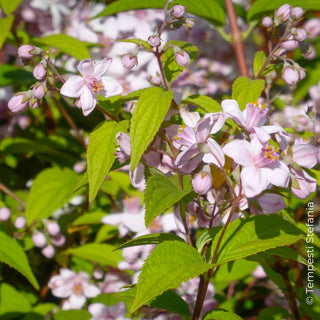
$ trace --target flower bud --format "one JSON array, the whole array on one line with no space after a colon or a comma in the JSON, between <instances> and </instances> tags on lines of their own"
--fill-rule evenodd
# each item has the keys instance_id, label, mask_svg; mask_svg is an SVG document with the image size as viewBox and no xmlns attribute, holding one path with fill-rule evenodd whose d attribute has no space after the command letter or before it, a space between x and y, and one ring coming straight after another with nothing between
<instances>
[{"instance_id":1,"label":"flower bud","mask_svg":"<svg viewBox=\"0 0 320 320\"><path fill-rule=\"evenodd\" d=\"M192 180L192 185L195 192L199 194L206 194L212 187L212 183L211 178L209 173L205 171L202 171L196 175Z\"/></svg>"},{"instance_id":2,"label":"flower bud","mask_svg":"<svg viewBox=\"0 0 320 320\"><path fill-rule=\"evenodd\" d=\"M189 65L190 63L190 59L189 55L186 51L182 50L177 50L175 54L175 59L179 66L185 67Z\"/></svg>"},{"instance_id":3,"label":"flower bud","mask_svg":"<svg viewBox=\"0 0 320 320\"><path fill-rule=\"evenodd\" d=\"M160 38L158 34L154 34L154 35L149 36L148 40L149 44L153 47L156 47L160 45L161 43L161 42Z\"/></svg>"},{"instance_id":4,"label":"flower bud","mask_svg":"<svg viewBox=\"0 0 320 320\"><path fill-rule=\"evenodd\" d=\"M273 25L273 21L271 17L267 16L265 17L264 17L262 21L262 25L266 28L268 28L272 26Z\"/></svg>"},{"instance_id":5,"label":"flower bud","mask_svg":"<svg viewBox=\"0 0 320 320\"><path fill-rule=\"evenodd\" d=\"M304 30L306 30L308 34L308 38L315 38L320 35L320 19L318 18L313 18L306 21L303 26Z\"/></svg>"},{"instance_id":6,"label":"flower bud","mask_svg":"<svg viewBox=\"0 0 320 320\"><path fill-rule=\"evenodd\" d=\"M0 208L0 221L5 221L9 220L10 216L11 216L11 212L9 208L5 207L1 207L3 208Z\"/></svg>"},{"instance_id":7,"label":"flower bud","mask_svg":"<svg viewBox=\"0 0 320 320\"><path fill-rule=\"evenodd\" d=\"M26 225L26 220L24 216L18 216L15 220L14 225L17 229L21 229L25 227Z\"/></svg>"},{"instance_id":8,"label":"flower bud","mask_svg":"<svg viewBox=\"0 0 320 320\"><path fill-rule=\"evenodd\" d=\"M55 255L55 248L50 244L46 246L41 250L41 251L44 256L49 259L53 258Z\"/></svg>"},{"instance_id":9,"label":"flower bud","mask_svg":"<svg viewBox=\"0 0 320 320\"><path fill-rule=\"evenodd\" d=\"M276 11L276 15L275 16L278 23L284 22L288 20L291 14L292 7L288 4L284 4Z\"/></svg>"},{"instance_id":10,"label":"flower bud","mask_svg":"<svg viewBox=\"0 0 320 320\"><path fill-rule=\"evenodd\" d=\"M135 67L138 63L137 59L137 55L132 53L127 53L129 54L124 55L121 61L124 68L131 69Z\"/></svg>"},{"instance_id":11,"label":"flower bud","mask_svg":"<svg viewBox=\"0 0 320 320\"><path fill-rule=\"evenodd\" d=\"M36 247L42 248L43 247L47 244L47 241L45 236L44 233L40 232L36 232L32 234L32 240Z\"/></svg>"},{"instance_id":12,"label":"flower bud","mask_svg":"<svg viewBox=\"0 0 320 320\"><path fill-rule=\"evenodd\" d=\"M33 75L37 80L42 81L45 79L47 73L47 69L44 63L45 62L40 62L42 63L37 64L34 69L33 71Z\"/></svg>"},{"instance_id":13,"label":"flower bud","mask_svg":"<svg viewBox=\"0 0 320 320\"><path fill-rule=\"evenodd\" d=\"M30 59L37 55L39 55L43 50L37 47L35 47L31 45L23 45L19 47L18 52L18 56L21 58L26 59Z\"/></svg>"},{"instance_id":14,"label":"flower bud","mask_svg":"<svg viewBox=\"0 0 320 320\"><path fill-rule=\"evenodd\" d=\"M299 46L299 42L295 40L291 37L289 37L289 40L282 42L280 46L281 46L281 48L287 51L292 51L298 48Z\"/></svg>"},{"instance_id":15,"label":"flower bud","mask_svg":"<svg viewBox=\"0 0 320 320\"><path fill-rule=\"evenodd\" d=\"M282 72L282 77L285 82L290 86L292 86L296 85L300 78L299 72L294 68L289 66L285 66Z\"/></svg>"},{"instance_id":16,"label":"flower bud","mask_svg":"<svg viewBox=\"0 0 320 320\"><path fill-rule=\"evenodd\" d=\"M93 277L96 279L102 279L104 274L104 271L100 266L96 266L93 271Z\"/></svg>"},{"instance_id":17,"label":"flower bud","mask_svg":"<svg viewBox=\"0 0 320 320\"><path fill-rule=\"evenodd\" d=\"M47 87L45 82L37 82L34 86L32 92L34 97L38 99L42 99L47 91Z\"/></svg>"},{"instance_id":18,"label":"flower bud","mask_svg":"<svg viewBox=\"0 0 320 320\"><path fill-rule=\"evenodd\" d=\"M61 230L59 225L58 223L54 221L51 221L47 223L47 230L49 234L49 235L54 236L58 235L59 234Z\"/></svg>"},{"instance_id":19,"label":"flower bud","mask_svg":"<svg viewBox=\"0 0 320 320\"><path fill-rule=\"evenodd\" d=\"M295 39L299 41L303 41L307 39L307 33L304 29L300 28L293 28L291 32L293 34L294 38Z\"/></svg>"},{"instance_id":20,"label":"flower bud","mask_svg":"<svg viewBox=\"0 0 320 320\"><path fill-rule=\"evenodd\" d=\"M303 54L304 58L310 60L315 58L316 56L316 52L314 47L312 46L307 45L303 48L302 52L302 56Z\"/></svg>"},{"instance_id":21,"label":"flower bud","mask_svg":"<svg viewBox=\"0 0 320 320\"><path fill-rule=\"evenodd\" d=\"M29 101L29 106L34 109L38 107L39 105L39 99L35 98L37 97L32 97Z\"/></svg>"},{"instance_id":22,"label":"flower bud","mask_svg":"<svg viewBox=\"0 0 320 320\"><path fill-rule=\"evenodd\" d=\"M31 97L31 90L29 93L29 91L27 92L22 92L15 95L9 100L8 105L9 110L13 112L18 112L24 110L28 105L29 101Z\"/></svg>"},{"instance_id":23,"label":"flower bud","mask_svg":"<svg viewBox=\"0 0 320 320\"><path fill-rule=\"evenodd\" d=\"M185 13L185 9L184 6L180 5L174 5L172 8L171 12L170 12L172 16L176 18L180 18L183 17L184 13Z\"/></svg>"},{"instance_id":24,"label":"flower bud","mask_svg":"<svg viewBox=\"0 0 320 320\"><path fill-rule=\"evenodd\" d=\"M66 237L62 234L58 234L58 235L50 237L51 242L55 245L55 246L60 247L64 245L66 241Z\"/></svg>"},{"instance_id":25,"label":"flower bud","mask_svg":"<svg viewBox=\"0 0 320 320\"><path fill-rule=\"evenodd\" d=\"M196 22L194 19L186 19L183 25L186 31L188 31L193 29Z\"/></svg>"},{"instance_id":26,"label":"flower bud","mask_svg":"<svg viewBox=\"0 0 320 320\"><path fill-rule=\"evenodd\" d=\"M292 7L291 13L291 17L292 17L297 20L301 18L303 16L304 12L304 10L300 7L294 7L293 9Z\"/></svg>"}]
</instances>

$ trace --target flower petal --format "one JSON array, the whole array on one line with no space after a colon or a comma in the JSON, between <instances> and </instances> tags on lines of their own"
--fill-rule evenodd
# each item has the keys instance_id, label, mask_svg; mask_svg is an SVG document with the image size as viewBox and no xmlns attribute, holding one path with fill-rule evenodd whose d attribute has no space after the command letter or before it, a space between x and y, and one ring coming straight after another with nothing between
<instances>
[{"instance_id":1,"label":"flower petal","mask_svg":"<svg viewBox=\"0 0 320 320\"><path fill-rule=\"evenodd\" d=\"M238 104L236 100L228 99L222 101L221 105L225 115L229 117L241 126L246 129L247 127L241 111Z\"/></svg>"},{"instance_id":2,"label":"flower petal","mask_svg":"<svg viewBox=\"0 0 320 320\"><path fill-rule=\"evenodd\" d=\"M100 77L104 76L107 72L109 68L111 63L112 63L112 58L108 57L106 58L98 61L94 61L93 64L94 69L93 74L96 77Z\"/></svg>"},{"instance_id":3,"label":"flower petal","mask_svg":"<svg viewBox=\"0 0 320 320\"><path fill-rule=\"evenodd\" d=\"M280 161L275 164L261 168L263 175L265 175L268 181L269 182L279 187L287 188L289 184L290 176L289 167L288 169L287 165Z\"/></svg>"},{"instance_id":4,"label":"flower petal","mask_svg":"<svg viewBox=\"0 0 320 320\"><path fill-rule=\"evenodd\" d=\"M111 77L105 76L101 78L101 82L102 82L104 88L101 92L100 94L105 97L107 98L108 97L118 95L122 93L123 92L123 88L121 84L116 80Z\"/></svg>"},{"instance_id":5,"label":"flower petal","mask_svg":"<svg viewBox=\"0 0 320 320\"><path fill-rule=\"evenodd\" d=\"M70 305L72 309L81 309L85 303L86 301L86 297L80 294L72 294L69 299Z\"/></svg>"},{"instance_id":6,"label":"flower petal","mask_svg":"<svg viewBox=\"0 0 320 320\"><path fill-rule=\"evenodd\" d=\"M187 110L185 109L187 108L182 107L179 111L181 117L184 122L188 127L195 128L200 119L200 116L198 112L191 112Z\"/></svg>"},{"instance_id":7,"label":"flower petal","mask_svg":"<svg viewBox=\"0 0 320 320\"><path fill-rule=\"evenodd\" d=\"M96 97L93 95L87 86L85 86L78 102L78 106L82 108L83 115L86 116L92 112L96 105L97 101Z\"/></svg>"},{"instance_id":8,"label":"flower petal","mask_svg":"<svg viewBox=\"0 0 320 320\"><path fill-rule=\"evenodd\" d=\"M94 67L92 62L91 59L87 59L80 61L80 62L77 66L78 71L80 72L82 76L86 77L89 76L93 76L94 71Z\"/></svg>"},{"instance_id":9,"label":"flower petal","mask_svg":"<svg viewBox=\"0 0 320 320\"><path fill-rule=\"evenodd\" d=\"M208 153L204 154L203 158L203 162L210 164L213 164L220 168L222 168L223 167L225 163L225 159L224 154L220 146L216 141L211 138L209 138L206 145L209 147L210 151L210 153Z\"/></svg>"},{"instance_id":10,"label":"flower petal","mask_svg":"<svg viewBox=\"0 0 320 320\"><path fill-rule=\"evenodd\" d=\"M83 292L86 298L91 298L95 297L101 293L101 290L96 286L92 284L86 283L84 283L83 286Z\"/></svg>"},{"instance_id":11,"label":"flower petal","mask_svg":"<svg viewBox=\"0 0 320 320\"><path fill-rule=\"evenodd\" d=\"M246 197L251 198L256 196L266 189L268 185L268 182L266 178L262 173L261 168L258 168L252 165L253 166L248 166L243 168L241 172L241 175L242 189Z\"/></svg>"},{"instance_id":12,"label":"flower petal","mask_svg":"<svg viewBox=\"0 0 320 320\"><path fill-rule=\"evenodd\" d=\"M63 85L60 90L60 93L65 96L69 97L73 97L75 98L79 97L82 93L85 86L84 78L80 76L71 76Z\"/></svg>"},{"instance_id":13,"label":"flower petal","mask_svg":"<svg viewBox=\"0 0 320 320\"><path fill-rule=\"evenodd\" d=\"M317 163L317 153L316 148L312 145L305 143L302 143L298 144L294 144L292 148L293 156L292 155L292 160L301 166L309 169L313 168Z\"/></svg>"},{"instance_id":14,"label":"flower petal","mask_svg":"<svg viewBox=\"0 0 320 320\"><path fill-rule=\"evenodd\" d=\"M247 141L243 140L235 140L227 144L222 148L224 153L231 158L237 163L243 166L249 166L253 164L253 152L251 144Z\"/></svg>"}]
</instances>

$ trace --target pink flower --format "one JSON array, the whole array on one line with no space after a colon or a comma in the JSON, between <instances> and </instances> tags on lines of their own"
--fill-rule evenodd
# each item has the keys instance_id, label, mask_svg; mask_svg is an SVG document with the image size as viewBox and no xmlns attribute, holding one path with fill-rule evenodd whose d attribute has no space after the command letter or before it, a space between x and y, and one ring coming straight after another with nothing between
<instances>
[{"instance_id":1,"label":"pink flower","mask_svg":"<svg viewBox=\"0 0 320 320\"><path fill-rule=\"evenodd\" d=\"M0 221L5 221L9 220L10 216L11 216L11 212L9 208L5 207L1 207L3 208L0 208Z\"/></svg>"},{"instance_id":2,"label":"pink flower","mask_svg":"<svg viewBox=\"0 0 320 320\"><path fill-rule=\"evenodd\" d=\"M272 26L273 22L272 18L268 16L264 17L262 21L262 25L266 28L268 28Z\"/></svg>"},{"instance_id":3,"label":"pink flower","mask_svg":"<svg viewBox=\"0 0 320 320\"><path fill-rule=\"evenodd\" d=\"M111 306L105 306L104 304L100 303L95 303L91 304L88 306L88 310L93 317L89 320L126 320L125 316L126 312L126 306L124 302L120 302L116 304Z\"/></svg>"},{"instance_id":4,"label":"pink flower","mask_svg":"<svg viewBox=\"0 0 320 320\"><path fill-rule=\"evenodd\" d=\"M89 283L91 277L85 272L80 272L77 274L73 271L69 269L62 268L59 275L53 276L49 281L48 286L52 291L53 295L59 298L69 298L66 302L62 307L63 310L69 309L81 309L85 303L87 298L91 298L95 297L100 293L100 289L96 286Z\"/></svg>"},{"instance_id":5,"label":"pink flower","mask_svg":"<svg viewBox=\"0 0 320 320\"><path fill-rule=\"evenodd\" d=\"M317 181L303 170L299 171L293 168L290 168L291 173L294 180L298 185L291 185L291 192L297 197L301 199L305 199L309 196L311 192L315 192L316 190L317 185Z\"/></svg>"},{"instance_id":6,"label":"pink flower","mask_svg":"<svg viewBox=\"0 0 320 320\"><path fill-rule=\"evenodd\" d=\"M292 161L303 167L310 169L314 167L317 163L318 162L317 157L317 153L316 148L308 143L304 142L295 142L295 143L292 147Z\"/></svg>"},{"instance_id":7,"label":"pink flower","mask_svg":"<svg viewBox=\"0 0 320 320\"><path fill-rule=\"evenodd\" d=\"M36 65L33 71L33 75L37 80L42 81L45 79L47 72L46 63L47 62L43 61L42 62Z\"/></svg>"},{"instance_id":8,"label":"pink flower","mask_svg":"<svg viewBox=\"0 0 320 320\"><path fill-rule=\"evenodd\" d=\"M35 55L39 55L43 50L37 47L35 47L31 45L23 45L19 47L18 52L18 56L23 59L30 59L34 57Z\"/></svg>"},{"instance_id":9,"label":"pink flower","mask_svg":"<svg viewBox=\"0 0 320 320\"><path fill-rule=\"evenodd\" d=\"M289 168L281 161L279 161L279 156L274 148L269 145L267 146L262 146L260 142L256 139L255 139L250 142L243 140L234 140L223 147L223 151L227 156L231 157L234 161L242 166L241 175L242 188L245 196L251 198L256 196L266 189L270 183L277 186L286 188L289 183Z\"/></svg>"},{"instance_id":10,"label":"pink flower","mask_svg":"<svg viewBox=\"0 0 320 320\"><path fill-rule=\"evenodd\" d=\"M303 15L304 14L304 10L300 7L294 7L293 9L292 7L291 13L291 17L295 18L296 20L300 19Z\"/></svg>"},{"instance_id":11,"label":"pink flower","mask_svg":"<svg viewBox=\"0 0 320 320\"><path fill-rule=\"evenodd\" d=\"M44 234L45 233L39 232L36 231L32 236L32 240L36 247L38 247L42 248L43 247L47 244L47 240Z\"/></svg>"},{"instance_id":12,"label":"pink flower","mask_svg":"<svg viewBox=\"0 0 320 320\"><path fill-rule=\"evenodd\" d=\"M23 216L18 216L15 221L14 224L14 225L17 229L21 229L25 227L26 225L26 218Z\"/></svg>"},{"instance_id":13,"label":"pink flower","mask_svg":"<svg viewBox=\"0 0 320 320\"><path fill-rule=\"evenodd\" d=\"M107 97L117 95L122 93L123 89L120 83L111 77L105 75L107 72L112 60L111 58L106 58L99 61L92 61L89 59L82 60L77 67L82 76L71 76L64 84L61 88L60 93L65 96L77 98L77 106L82 109L83 115L86 116L92 112L96 105L97 101L97 94Z\"/></svg>"},{"instance_id":14,"label":"pink flower","mask_svg":"<svg viewBox=\"0 0 320 320\"><path fill-rule=\"evenodd\" d=\"M138 63L137 59L137 55L132 53L127 53L129 54L124 55L121 61L124 68L131 69L135 67Z\"/></svg>"},{"instance_id":15,"label":"pink flower","mask_svg":"<svg viewBox=\"0 0 320 320\"><path fill-rule=\"evenodd\" d=\"M152 47L156 47L160 45L161 43L161 42L160 38L158 34L156 34L149 36L148 41L148 42Z\"/></svg>"},{"instance_id":16,"label":"pink flower","mask_svg":"<svg viewBox=\"0 0 320 320\"><path fill-rule=\"evenodd\" d=\"M285 82L290 86L295 86L300 79L300 77L299 73L296 68L290 67L291 66L287 66L283 69L282 73L282 77Z\"/></svg>"},{"instance_id":17,"label":"pink flower","mask_svg":"<svg viewBox=\"0 0 320 320\"><path fill-rule=\"evenodd\" d=\"M30 99L32 95L30 90L26 92L22 92L19 94L15 95L9 100L8 105L9 110L13 112L18 112L23 110L28 106Z\"/></svg>"}]
</instances>

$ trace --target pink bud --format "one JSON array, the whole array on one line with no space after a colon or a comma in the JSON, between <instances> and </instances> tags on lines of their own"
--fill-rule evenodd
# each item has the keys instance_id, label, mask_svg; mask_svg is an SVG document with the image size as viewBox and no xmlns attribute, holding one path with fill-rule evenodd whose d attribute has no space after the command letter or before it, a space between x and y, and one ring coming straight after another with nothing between
<instances>
[{"instance_id":1,"label":"pink bud","mask_svg":"<svg viewBox=\"0 0 320 320\"><path fill-rule=\"evenodd\" d=\"M58 223L54 221L51 221L47 223L47 228L49 235L55 236L59 234L61 230L59 225Z\"/></svg>"},{"instance_id":2,"label":"pink bud","mask_svg":"<svg viewBox=\"0 0 320 320\"><path fill-rule=\"evenodd\" d=\"M304 58L310 60L315 58L316 57L316 53L315 48L311 46L307 46L307 47L304 51L303 49L303 54Z\"/></svg>"},{"instance_id":3,"label":"pink bud","mask_svg":"<svg viewBox=\"0 0 320 320\"><path fill-rule=\"evenodd\" d=\"M299 19L303 16L304 12L304 10L300 7L296 7L292 8L291 12L291 16L297 20Z\"/></svg>"},{"instance_id":4,"label":"pink bud","mask_svg":"<svg viewBox=\"0 0 320 320\"><path fill-rule=\"evenodd\" d=\"M212 183L211 178L209 173L205 171L202 171L196 175L192 180L192 185L195 192L199 194L206 194L212 187Z\"/></svg>"},{"instance_id":5,"label":"pink bud","mask_svg":"<svg viewBox=\"0 0 320 320\"><path fill-rule=\"evenodd\" d=\"M37 64L33 71L33 75L37 80L42 81L45 79L47 73L47 69L45 65L41 62L42 63Z\"/></svg>"},{"instance_id":6,"label":"pink bud","mask_svg":"<svg viewBox=\"0 0 320 320\"><path fill-rule=\"evenodd\" d=\"M292 86L296 85L300 78L300 76L297 70L296 69L289 66L288 66L284 68L282 72L282 77L285 82L289 85Z\"/></svg>"},{"instance_id":7,"label":"pink bud","mask_svg":"<svg viewBox=\"0 0 320 320\"><path fill-rule=\"evenodd\" d=\"M303 41L307 39L307 33L304 29L298 28L293 28L292 30L292 34L293 34L295 39L299 41Z\"/></svg>"},{"instance_id":8,"label":"pink bud","mask_svg":"<svg viewBox=\"0 0 320 320\"><path fill-rule=\"evenodd\" d=\"M66 241L66 237L62 234L58 234L58 235L50 237L51 241L55 246L60 247L64 245Z\"/></svg>"},{"instance_id":9,"label":"pink bud","mask_svg":"<svg viewBox=\"0 0 320 320\"><path fill-rule=\"evenodd\" d=\"M44 233L40 232L36 232L32 234L32 240L36 247L42 248L43 247L47 244L47 241L45 236Z\"/></svg>"},{"instance_id":10,"label":"pink bud","mask_svg":"<svg viewBox=\"0 0 320 320\"><path fill-rule=\"evenodd\" d=\"M18 112L23 110L28 106L29 100L30 97L25 93L21 93L17 95L15 95L9 100L8 105L9 110L13 112Z\"/></svg>"},{"instance_id":11,"label":"pink bud","mask_svg":"<svg viewBox=\"0 0 320 320\"><path fill-rule=\"evenodd\" d=\"M272 26L273 22L272 18L268 16L266 17L264 17L262 21L262 25L266 28L268 28Z\"/></svg>"},{"instance_id":12,"label":"pink bud","mask_svg":"<svg viewBox=\"0 0 320 320\"><path fill-rule=\"evenodd\" d=\"M298 48L299 46L299 42L295 40L288 38L290 39L281 43L281 48L287 51L292 51Z\"/></svg>"},{"instance_id":13,"label":"pink bud","mask_svg":"<svg viewBox=\"0 0 320 320\"><path fill-rule=\"evenodd\" d=\"M195 24L195 20L193 19L186 19L183 25L186 30L189 31L187 30L191 30L193 29Z\"/></svg>"},{"instance_id":14,"label":"pink bud","mask_svg":"<svg viewBox=\"0 0 320 320\"><path fill-rule=\"evenodd\" d=\"M276 12L276 20L281 23L282 22L284 22L288 20L291 14L292 7L288 4L283 4Z\"/></svg>"},{"instance_id":15,"label":"pink bud","mask_svg":"<svg viewBox=\"0 0 320 320\"><path fill-rule=\"evenodd\" d=\"M176 61L180 66L185 67L189 65L190 63L190 59L189 55L186 51L182 50L180 50L175 53L175 57Z\"/></svg>"},{"instance_id":16,"label":"pink bud","mask_svg":"<svg viewBox=\"0 0 320 320\"><path fill-rule=\"evenodd\" d=\"M9 220L10 216L11 216L11 212L10 212L9 208L5 207L1 207L3 208L0 208L0 221L5 221Z\"/></svg>"},{"instance_id":17,"label":"pink bud","mask_svg":"<svg viewBox=\"0 0 320 320\"><path fill-rule=\"evenodd\" d=\"M47 91L47 87L45 82L38 82L34 85L33 90L33 96L37 98L38 99L42 99Z\"/></svg>"},{"instance_id":18,"label":"pink bud","mask_svg":"<svg viewBox=\"0 0 320 320\"><path fill-rule=\"evenodd\" d=\"M185 9L184 6L180 5L175 5L172 7L171 14L172 16L176 18L180 18L183 17L184 13L185 13Z\"/></svg>"},{"instance_id":19,"label":"pink bud","mask_svg":"<svg viewBox=\"0 0 320 320\"><path fill-rule=\"evenodd\" d=\"M38 99L34 97L32 97L29 101L29 106L34 109L38 107L39 105L39 99Z\"/></svg>"},{"instance_id":20,"label":"pink bud","mask_svg":"<svg viewBox=\"0 0 320 320\"><path fill-rule=\"evenodd\" d=\"M44 256L49 259L53 258L55 255L55 248L50 244L46 246L41 250L41 251Z\"/></svg>"},{"instance_id":21,"label":"pink bud","mask_svg":"<svg viewBox=\"0 0 320 320\"><path fill-rule=\"evenodd\" d=\"M93 277L96 279L102 279L104 274L104 271L100 266L96 266L93 271Z\"/></svg>"},{"instance_id":22,"label":"pink bud","mask_svg":"<svg viewBox=\"0 0 320 320\"><path fill-rule=\"evenodd\" d=\"M148 40L149 44L153 47L156 47L160 45L161 43L161 41L159 35L156 34L154 35L149 36Z\"/></svg>"},{"instance_id":23,"label":"pink bud","mask_svg":"<svg viewBox=\"0 0 320 320\"><path fill-rule=\"evenodd\" d=\"M320 19L318 18L313 18L306 21L303 26L304 30L306 30L309 38L315 38L320 35Z\"/></svg>"},{"instance_id":24,"label":"pink bud","mask_svg":"<svg viewBox=\"0 0 320 320\"><path fill-rule=\"evenodd\" d=\"M131 69L137 65L138 64L137 57L135 54L129 53L125 55L124 55L121 61L124 68Z\"/></svg>"},{"instance_id":25,"label":"pink bud","mask_svg":"<svg viewBox=\"0 0 320 320\"><path fill-rule=\"evenodd\" d=\"M302 68L298 68L299 78L299 80L301 80L305 78L306 74L305 70Z\"/></svg>"},{"instance_id":26,"label":"pink bud","mask_svg":"<svg viewBox=\"0 0 320 320\"><path fill-rule=\"evenodd\" d=\"M15 221L14 224L14 225L17 229L21 229L25 227L26 225L26 221L25 217L21 216L18 216Z\"/></svg>"},{"instance_id":27,"label":"pink bud","mask_svg":"<svg viewBox=\"0 0 320 320\"><path fill-rule=\"evenodd\" d=\"M24 59L30 59L34 57L35 55L39 55L42 51L42 49L35 47L31 45L23 45L19 47L18 52L18 56Z\"/></svg>"}]
</instances>

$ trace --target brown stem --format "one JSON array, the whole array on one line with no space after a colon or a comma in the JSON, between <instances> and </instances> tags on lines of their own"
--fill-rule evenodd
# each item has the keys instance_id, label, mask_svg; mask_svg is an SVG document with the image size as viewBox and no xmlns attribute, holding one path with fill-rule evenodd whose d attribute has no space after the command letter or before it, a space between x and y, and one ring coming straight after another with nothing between
<instances>
[{"instance_id":1,"label":"brown stem","mask_svg":"<svg viewBox=\"0 0 320 320\"><path fill-rule=\"evenodd\" d=\"M12 198L16 201L24 208L25 208L26 204L23 200L18 197L8 188L3 184L0 181L0 190L1 190Z\"/></svg>"},{"instance_id":2,"label":"brown stem","mask_svg":"<svg viewBox=\"0 0 320 320\"><path fill-rule=\"evenodd\" d=\"M119 122L119 119L106 111L102 108L100 106L96 105L96 108L100 111L105 114L105 116L109 119L111 119L117 122Z\"/></svg>"},{"instance_id":3,"label":"brown stem","mask_svg":"<svg viewBox=\"0 0 320 320\"><path fill-rule=\"evenodd\" d=\"M158 51L153 53L155 54L155 55L157 59L160 70L161 75L162 79L163 82L166 89L167 90L169 91L170 89L166 79L164 71L163 66L161 59L161 53L159 53Z\"/></svg>"},{"instance_id":4,"label":"brown stem","mask_svg":"<svg viewBox=\"0 0 320 320\"><path fill-rule=\"evenodd\" d=\"M50 68L57 77L62 83L65 83L65 80L63 78L56 69L54 65L51 61L49 57L47 60L47 62Z\"/></svg>"},{"instance_id":5,"label":"brown stem","mask_svg":"<svg viewBox=\"0 0 320 320\"><path fill-rule=\"evenodd\" d=\"M236 14L232 0L224 0L229 21L232 37L233 41L233 45L235 52L237 61L239 68L240 73L242 76L249 77L249 72L248 67L246 62L246 58L245 54L244 45L242 38L240 29L237 23L237 18Z\"/></svg>"}]
</instances>

